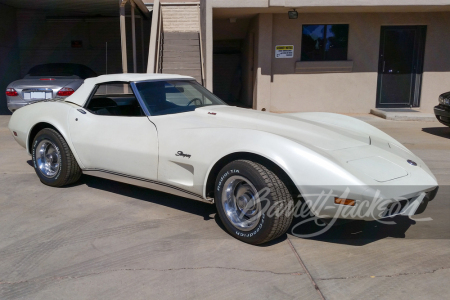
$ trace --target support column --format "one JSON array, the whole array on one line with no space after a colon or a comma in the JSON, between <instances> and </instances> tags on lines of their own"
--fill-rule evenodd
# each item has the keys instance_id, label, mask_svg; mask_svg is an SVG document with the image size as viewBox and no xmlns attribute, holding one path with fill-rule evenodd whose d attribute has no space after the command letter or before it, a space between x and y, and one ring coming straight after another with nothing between
<instances>
[{"instance_id":1,"label":"support column","mask_svg":"<svg viewBox=\"0 0 450 300\"><path fill-rule=\"evenodd\" d=\"M204 51L203 52L204 56L206 88L211 91L213 91L213 11L211 1L206 0L202 0L200 5L201 9L201 26Z\"/></svg>"},{"instance_id":2,"label":"support column","mask_svg":"<svg viewBox=\"0 0 450 300\"><path fill-rule=\"evenodd\" d=\"M143 17L142 15L140 20L141 20L140 24L141 30L141 47L142 65L142 72L144 73L146 68L145 61L145 52L144 41L145 43L144 36L144 22Z\"/></svg>"},{"instance_id":3,"label":"support column","mask_svg":"<svg viewBox=\"0 0 450 300\"><path fill-rule=\"evenodd\" d=\"M137 73L137 69L136 52L136 39L135 20L135 4L133 0L130 0L131 8L131 13L132 31L132 41L133 59L133 72L136 73Z\"/></svg>"},{"instance_id":4,"label":"support column","mask_svg":"<svg viewBox=\"0 0 450 300\"><path fill-rule=\"evenodd\" d=\"M155 73L156 64L157 42L159 20L160 8L160 0L154 0L152 16L152 21L150 39L149 51L148 60L147 73Z\"/></svg>"},{"instance_id":5,"label":"support column","mask_svg":"<svg viewBox=\"0 0 450 300\"><path fill-rule=\"evenodd\" d=\"M273 43L272 42L273 14L260 14L258 17L257 50L256 86L255 90L253 107L257 110L265 109L266 111L270 111L271 99L271 88L272 66Z\"/></svg>"},{"instance_id":6,"label":"support column","mask_svg":"<svg viewBox=\"0 0 450 300\"><path fill-rule=\"evenodd\" d=\"M128 73L127 51L126 38L126 33L125 6L120 6L120 25L121 41L122 61L122 72L124 73Z\"/></svg>"}]
</instances>

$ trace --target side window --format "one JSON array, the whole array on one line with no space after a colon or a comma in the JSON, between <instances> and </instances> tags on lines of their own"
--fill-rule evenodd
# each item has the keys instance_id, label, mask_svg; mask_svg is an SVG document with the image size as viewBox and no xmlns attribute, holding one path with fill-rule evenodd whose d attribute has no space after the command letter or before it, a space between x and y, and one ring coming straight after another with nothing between
<instances>
[{"instance_id":1,"label":"side window","mask_svg":"<svg viewBox=\"0 0 450 300\"><path fill-rule=\"evenodd\" d=\"M86 109L95 114L107 116L117 116L130 117L145 116L136 97L135 96L129 83L117 82L111 82L97 85L87 104Z\"/></svg>"}]
</instances>

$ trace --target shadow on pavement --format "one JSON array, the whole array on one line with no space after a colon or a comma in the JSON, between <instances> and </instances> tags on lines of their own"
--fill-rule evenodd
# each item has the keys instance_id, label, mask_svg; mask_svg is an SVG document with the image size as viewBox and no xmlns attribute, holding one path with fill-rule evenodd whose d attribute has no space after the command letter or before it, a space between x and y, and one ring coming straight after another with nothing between
<instances>
[{"instance_id":1,"label":"shadow on pavement","mask_svg":"<svg viewBox=\"0 0 450 300\"><path fill-rule=\"evenodd\" d=\"M192 214L201 216L206 220L214 219L209 215L217 213L214 205L176 196L169 194L135 186L110 180L95 177L86 175L84 175L76 185L85 184L89 187L132 198L161 205L172 208Z\"/></svg>"},{"instance_id":2,"label":"shadow on pavement","mask_svg":"<svg viewBox=\"0 0 450 300\"><path fill-rule=\"evenodd\" d=\"M312 221L308 222L296 227L295 225L303 221L301 218L295 218L288 232L289 233L300 238L304 238L314 240L332 243L356 246L362 246L388 237L395 238L405 238L405 233L411 226L416 224L416 222L405 216L398 216L391 218L383 219L384 222L394 222L391 224L384 224L377 221L352 221L344 224L331 226L321 234L313 237L314 233L320 232L326 227L317 225ZM311 237L305 237L303 236L311 235Z\"/></svg>"},{"instance_id":3,"label":"shadow on pavement","mask_svg":"<svg viewBox=\"0 0 450 300\"><path fill-rule=\"evenodd\" d=\"M431 127L429 128L423 128L422 131L433 135L450 139L450 128L448 127Z\"/></svg>"}]
</instances>

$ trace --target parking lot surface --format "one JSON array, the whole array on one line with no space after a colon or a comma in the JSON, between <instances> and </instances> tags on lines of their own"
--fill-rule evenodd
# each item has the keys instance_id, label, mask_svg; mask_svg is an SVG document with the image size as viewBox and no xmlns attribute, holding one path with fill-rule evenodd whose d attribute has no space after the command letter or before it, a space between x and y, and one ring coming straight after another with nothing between
<instances>
[{"instance_id":1,"label":"parking lot surface","mask_svg":"<svg viewBox=\"0 0 450 300\"><path fill-rule=\"evenodd\" d=\"M107 180L84 176L78 184L64 188L52 188L41 184L31 165L30 156L15 142L7 128L9 116L0 116L0 299L231 299L385 299L446 299L450 293L450 129L435 122L400 122L390 121L367 115L357 117L374 125L396 138L425 161L438 179L441 189L436 199L430 202L426 211L414 220L404 217L393 218L397 225L384 225L377 222L353 222L334 227L323 235L309 239L299 238L294 230L267 245L257 246L248 245L234 239L225 232L212 205Z\"/></svg>"}]
</instances>

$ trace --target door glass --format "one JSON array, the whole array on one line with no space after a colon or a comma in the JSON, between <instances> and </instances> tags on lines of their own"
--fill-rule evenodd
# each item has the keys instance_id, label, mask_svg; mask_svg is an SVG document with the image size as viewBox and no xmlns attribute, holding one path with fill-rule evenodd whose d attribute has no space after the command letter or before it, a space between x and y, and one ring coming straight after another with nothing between
<instances>
[{"instance_id":1,"label":"door glass","mask_svg":"<svg viewBox=\"0 0 450 300\"><path fill-rule=\"evenodd\" d=\"M384 61L384 74L405 74L412 73L413 69L414 55L415 38L415 34L416 30L412 29L400 29L396 30L387 30L385 34Z\"/></svg>"}]
</instances>

